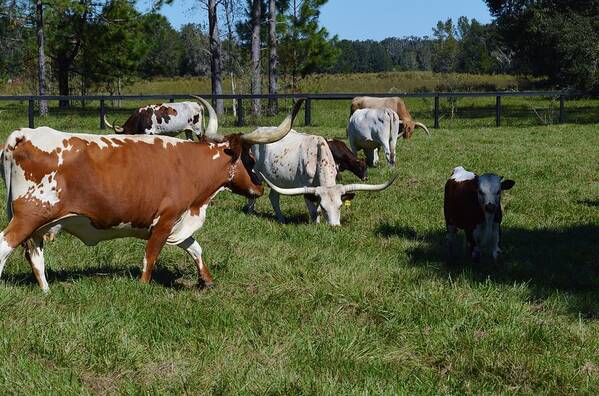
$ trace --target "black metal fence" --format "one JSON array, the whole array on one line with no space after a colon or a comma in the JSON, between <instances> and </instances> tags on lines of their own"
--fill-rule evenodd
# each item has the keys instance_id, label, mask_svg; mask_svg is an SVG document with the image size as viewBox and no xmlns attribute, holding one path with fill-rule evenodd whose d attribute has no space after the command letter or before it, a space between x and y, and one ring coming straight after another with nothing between
<instances>
[{"instance_id":1,"label":"black metal fence","mask_svg":"<svg viewBox=\"0 0 599 396\"><path fill-rule=\"evenodd\" d=\"M229 94L221 95L201 94L197 95L209 100L219 99L236 100L237 106L237 115L236 126L244 126L244 112L243 101L254 99L292 99L305 98L305 125L312 125L312 101L341 100L350 100L357 96L392 97L398 96L404 98L434 98L434 128L440 128L441 111L440 98L495 98L495 114L496 126L501 126L502 108L502 97L512 97L559 98L559 111L558 122L563 123L565 119L565 105L566 99L584 96L588 96L583 93L567 91L500 91L496 92L446 92L424 93L346 93L330 94L326 93L320 94L266 94L262 95L242 94ZM38 96L34 95L16 96L0 96L0 101L28 101L28 109L29 127L33 128L35 124L35 102L40 100L57 101L99 101L99 121L100 129L105 129L104 116L106 112L105 102L117 100L167 100L171 102L177 100L194 99L188 94L153 94L151 95L129 95L111 96L107 95L71 96Z\"/></svg>"}]
</instances>

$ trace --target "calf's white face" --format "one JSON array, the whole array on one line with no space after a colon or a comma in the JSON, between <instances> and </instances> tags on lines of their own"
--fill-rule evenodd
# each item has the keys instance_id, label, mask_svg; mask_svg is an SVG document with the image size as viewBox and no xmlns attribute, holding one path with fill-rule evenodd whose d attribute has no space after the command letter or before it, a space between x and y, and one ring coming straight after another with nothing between
<instances>
[{"instance_id":1,"label":"calf's white face","mask_svg":"<svg viewBox=\"0 0 599 396\"><path fill-rule=\"evenodd\" d=\"M501 192L503 190L508 190L512 188L515 183L513 180L508 180L502 181L502 177L492 174L487 173L479 177L478 184L478 200L481 208L487 213L495 213L500 204Z\"/></svg>"}]
</instances>

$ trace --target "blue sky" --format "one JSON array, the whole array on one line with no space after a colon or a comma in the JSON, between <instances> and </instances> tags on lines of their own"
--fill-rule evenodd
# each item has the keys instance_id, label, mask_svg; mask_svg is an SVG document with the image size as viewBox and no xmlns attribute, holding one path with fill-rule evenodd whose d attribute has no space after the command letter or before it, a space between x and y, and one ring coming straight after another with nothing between
<instances>
[{"instance_id":1,"label":"blue sky","mask_svg":"<svg viewBox=\"0 0 599 396\"><path fill-rule=\"evenodd\" d=\"M331 34L337 34L342 39L369 39L380 40L392 36L417 36L432 35L432 27L436 25L438 20L444 20L450 17L455 19L463 15L484 22L489 22L491 18L483 0L330 0L321 10L321 24L327 28ZM161 11L177 29L183 24L191 22L206 24L206 11L197 6L197 1L191 0L175 0L173 6L165 6ZM138 8L145 12L149 8L147 0L141 0L138 4Z\"/></svg>"}]
</instances>

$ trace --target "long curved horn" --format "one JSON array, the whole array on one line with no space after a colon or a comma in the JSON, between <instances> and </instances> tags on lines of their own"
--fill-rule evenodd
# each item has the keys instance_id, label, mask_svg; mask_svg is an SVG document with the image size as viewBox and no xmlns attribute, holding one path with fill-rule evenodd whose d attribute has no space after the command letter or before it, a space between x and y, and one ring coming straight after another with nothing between
<instances>
[{"instance_id":1,"label":"long curved horn","mask_svg":"<svg viewBox=\"0 0 599 396\"><path fill-rule=\"evenodd\" d=\"M289 188L282 188L278 187L271 182L260 172L261 177L266 181L270 188L283 195L296 195L311 194L315 194L316 190L316 187L311 187Z\"/></svg>"},{"instance_id":2,"label":"long curved horn","mask_svg":"<svg viewBox=\"0 0 599 396\"><path fill-rule=\"evenodd\" d=\"M397 177L396 174L392 179L382 184L373 185L365 184L352 184L344 186L344 193L358 191L381 191L387 188L393 184Z\"/></svg>"},{"instance_id":3,"label":"long curved horn","mask_svg":"<svg viewBox=\"0 0 599 396\"><path fill-rule=\"evenodd\" d=\"M430 138L431 135L427 127L423 124L419 122L415 122L415 125L423 129Z\"/></svg>"},{"instance_id":4,"label":"long curved horn","mask_svg":"<svg viewBox=\"0 0 599 396\"><path fill-rule=\"evenodd\" d=\"M294 106L292 111L278 127L274 129L269 127L262 127L258 128L252 132L241 136L242 140L254 144L262 144L273 143L285 137L291 129L295 118L305 99L302 98L297 101Z\"/></svg>"},{"instance_id":5,"label":"long curved horn","mask_svg":"<svg viewBox=\"0 0 599 396\"><path fill-rule=\"evenodd\" d=\"M216 113L210 103L204 99L198 96L190 95L192 97L196 99L202 103L208 112L208 124L205 130L205 136L213 140L221 142L224 141L224 137L217 133L218 127L218 121Z\"/></svg>"},{"instance_id":6,"label":"long curved horn","mask_svg":"<svg viewBox=\"0 0 599 396\"><path fill-rule=\"evenodd\" d=\"M109 123L107 119L106 114L104 114L104 122L108 127L113 129L116 133L123 133L125 129L116 125L116 121L113 126Z\"/></svg>"}]
</instances>

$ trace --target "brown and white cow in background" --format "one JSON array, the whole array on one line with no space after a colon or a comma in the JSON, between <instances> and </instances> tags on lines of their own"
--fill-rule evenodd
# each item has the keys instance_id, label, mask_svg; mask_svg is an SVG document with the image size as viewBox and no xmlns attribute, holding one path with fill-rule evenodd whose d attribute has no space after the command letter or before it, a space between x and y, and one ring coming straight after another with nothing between
<instances>
[{"instance_id":1,"label":"brown and white cow in background","mask_svg":"<svg viewBox=\"0 0 599 396\"><path fill-rule=\"evenodd\" d=\"M356 155L351 151L343 141L336 139L326 139L328 145L337 166L338 172L338 179L340 179L340 173L346 170L348 170L360 179L364 181L368 180L366 162L362 159L358 159Z\"/></svg>"},{"instance_id":2,"label":"brown and white cow in background","mask_svg":"<svg viewBox=\"0 0 599 396\"><path fill-rule=\"evenodd\" d=\"M363 96L364 97L356 97L352 100L350 112L350 118L356 110L370 108L388 108L396 112L402 122L404 133L403 135L404 139L410 139L416 127L424 129L427 134L430 135L430 133L425 125L419 122L414 121L403 100L398 97L389 97L383 98Z\"/></svg>"},{"instance_id":3,"label":"brown and white cow in background","mask_svg":"<svg viewBox=\"0 0 599 396\"><path fill-rule=\"evenodd\" d=\"M149 283L155 262L165 244L175 245L187 251L196 263L201 285L211 286L212 278L202 258L202 248L192 236L204 223L209 202L220 190L225 189L247 197L257 197L263 195L263 188L253 172L254 161L250 152L252 145L274 142L282 138L288 133L302 101L297 102L292 113L278 127L267 129L260 128L246 135L234 134L223 136L217 134L218 124L215 112L207 101L201 100L208 110L209 118L206 135L211 140L203 144L164 136L138 136L73 134L57 131L47 127L15 130L8 137L2 157L7 194L8 225L0 234L0 275L10 253L22 243L34 274L43 291L48 291L43 252L43 235L49 230L59 228L74 235L89 246L104 240L126 237L135 237L147 240L141 282ZM139 166L148 163L153 166Z\"/></svg>"},{"instance_id":4,"label":"brown and white cow in background","mask_svg":"<svg viewBox=\"0 0 599 396\"><path fill-rule=\"evenodd\" d=\"M111 125L104 114L104 121L106 125L114 130L118 134L135 134L156 135L175 136L184 131L187 139L193 140L193 134L195 134L199 140L202 134L202 125L204 117L204 106L195 102L178 102L176 103L169 103L150 105L139 108L126 120L122 127L117 125ZM201 100L199 97L190 95L197 99Z\"/></svg>"},{"instance_id":5,"label":"brown and white cow in background","mask_svg":"<svg viewBox=\"0 0 599 396\"><path fill-rule=\"evenodd\" d=\"M495 261L499 258L501 251L501 224L502 220L501 197L501 192L512 188L516 182L512 180L504 180L495 174L489 173L479 176L460 167L455 168L445 186L444 205L444 212L447 230L447 239L450 259L455 257L455 240L458 229L464 229L470 254L474 262L479 262L483 250L488 250Z\"/></svg>"}]
</instances>

